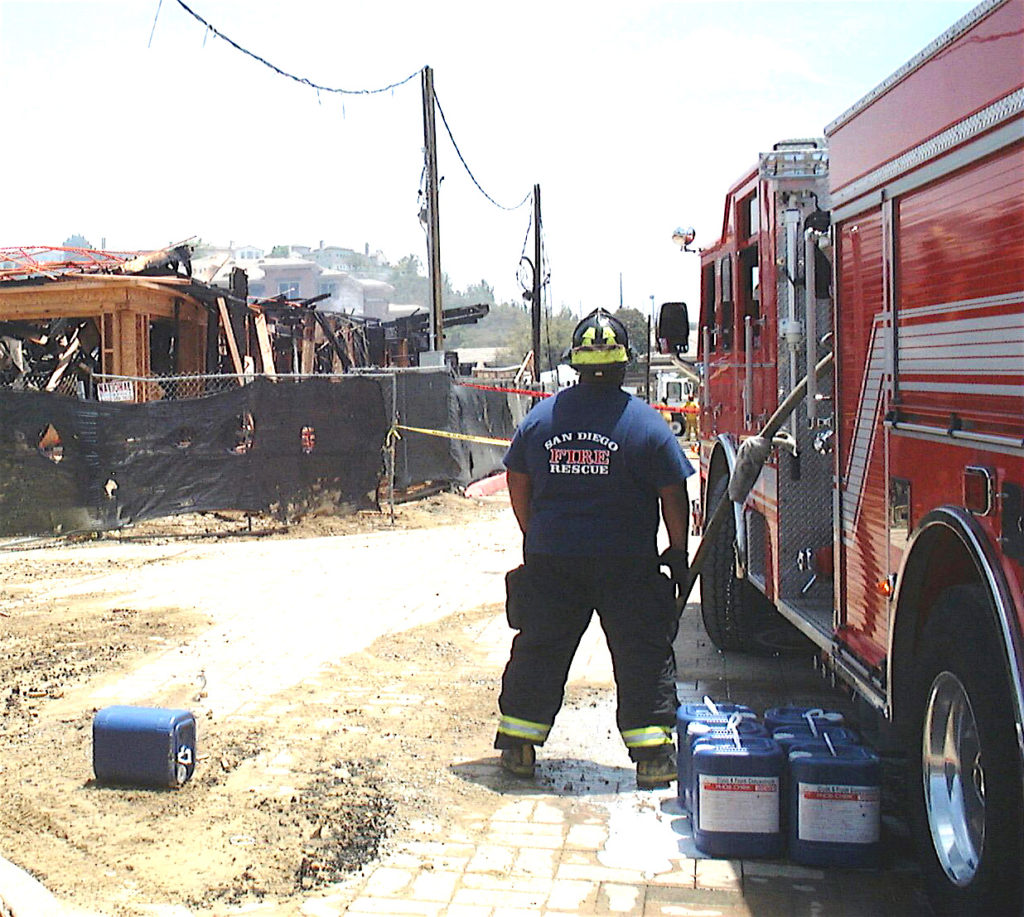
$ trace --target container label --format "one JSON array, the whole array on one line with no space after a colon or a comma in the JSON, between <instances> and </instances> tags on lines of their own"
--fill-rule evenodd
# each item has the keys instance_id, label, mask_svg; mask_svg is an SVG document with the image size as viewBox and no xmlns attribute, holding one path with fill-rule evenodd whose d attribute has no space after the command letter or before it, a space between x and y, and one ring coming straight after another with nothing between
<instances>
[{"instance_id":1,"label":"container label","mask_svg":"<svg viewBox=\"0 0 1024 917\"><path fill-rule=\"evenodd\" d=\"M835 843L870 844L878 842L880 835L880 791L879 787L824 784L812 784L800 782L798 786L798 837L800 841Z\"/></svg>"},{"instance_id":2,"label":"container label","mask_svg":"<svg viewBox=\"0 0 1024 917\"><path fill-rule=\"evenodd\" d=\"M745 776L713 775L701 773L699 777L699 830L713 832L723 832L757 834L770 834L779 832L779 778L774 776Z\"/></svg>"}]
</instances>

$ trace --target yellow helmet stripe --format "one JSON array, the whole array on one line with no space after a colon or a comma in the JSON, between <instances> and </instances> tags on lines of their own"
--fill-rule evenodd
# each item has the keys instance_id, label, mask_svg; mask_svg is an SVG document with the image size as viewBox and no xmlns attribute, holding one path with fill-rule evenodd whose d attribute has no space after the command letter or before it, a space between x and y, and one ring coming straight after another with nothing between
<instances>
[{"instance_id":1,"label":"yellow helmet stripe","mask_svg":"<svg viewBox=\"0 0 1024 917\"><path fill-rule=\"evenodd\" d=\"M575 365L619 363L628 363L628 357L624 345L604 346L584 346L574 348L571 352L571 363Z\"/></svg>"}]
</instances>

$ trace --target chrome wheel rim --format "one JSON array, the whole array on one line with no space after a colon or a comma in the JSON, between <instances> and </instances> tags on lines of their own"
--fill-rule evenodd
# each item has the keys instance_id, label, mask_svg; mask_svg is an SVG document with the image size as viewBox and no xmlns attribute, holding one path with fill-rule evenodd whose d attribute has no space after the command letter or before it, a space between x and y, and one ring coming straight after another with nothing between
<instances>
[{"instance_id":1,"label":"chrome wheel rim","mask_svg":"<svg viewBox=\"0 0 1024 917\"><path fill-rule=\"evenodd\" d=\"M929 694L924 725L922 754L924 791L928 820L935 852L940 864L952 882L964 887L972 881L977 871L985 839L985 783L980 741L977 725L969 697L961 681L949 671L937 675Z\"/></svg>"}]
</instances>

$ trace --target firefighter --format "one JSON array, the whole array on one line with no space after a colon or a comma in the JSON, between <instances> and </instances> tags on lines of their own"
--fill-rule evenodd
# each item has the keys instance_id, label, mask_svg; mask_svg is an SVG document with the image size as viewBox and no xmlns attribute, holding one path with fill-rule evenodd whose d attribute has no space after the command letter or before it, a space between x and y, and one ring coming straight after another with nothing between
<instances>
[{"instance_id":1,"label":"firefighter","mask_svg":"<svg viewBox=\"0 0 1024 917\"><path fill-rule=\"evenodd\" d=\"M658 411L620 389L630 354L625 326L600 308L583 319L574 330L568 361L581 377L578 384L538 403L520 425L505 458L512 509L524 536L524 564L508 576L508 621L517 631L503 676L499 700L500 718L495 741L504 769L521 778L534 776L535 746L544 744L561 705L568 672L577 647L596 609L612 656L618 696L617 725L635 767L640 788L664 786L677 777L671 736L676 710L674 640L678 627L675 593L685 583L687 571L687 501L685 480L694 470ZM659 505L669 537L669 547L658 556Z\"/></svg>"},{"instance_id":2,"label":"firefighter","mask_svg":"<svg viewBox=\"0 0 1024 917\"><path fill-rule=\"evenodd\" d=\"M682 412L684 416L685 426L684 434L687 441L696 443L699 439L699 408L694 397L691 393L682 408Z\"/></svg>"}]
</instances>

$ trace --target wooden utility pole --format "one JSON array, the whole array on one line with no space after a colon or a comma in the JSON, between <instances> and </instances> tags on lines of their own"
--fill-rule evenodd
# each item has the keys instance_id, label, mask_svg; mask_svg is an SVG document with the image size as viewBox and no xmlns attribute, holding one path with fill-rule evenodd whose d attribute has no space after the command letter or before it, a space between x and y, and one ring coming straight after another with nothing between
<instances>
[{"instance_id":1,"label":"wooden utility pole","mask_svg":"<svg viewBox=\"0 0 1024 917\"><path fill-rule=\"evenodd\" d=\"M541 252L541 207L540 184L535 184L533 188L534 234L534 251L532 303L532 343L534 358L535 381L539 381L541 370L540 356L541 350L541 312L542 306L541 299L542 277ZM550 368L550 357L548 363Z\"/></svg>"},{"instance_id":2,"label":"wooden utility pole","mask_svg":"<svg viewBox=\"0 0 1024 917\"><path fill-rule=\"evenodd\" d=\"M427 206L427 247L431 288L431 346L434 351L444 350L443 333L443 311L439 227L437 162L435 124L435 108L432 67L426 66L422 72L422 85Z\"/></svg>"}]
</instances>

